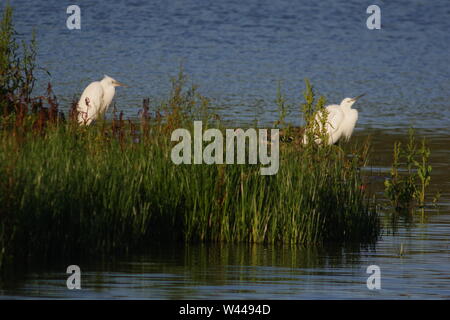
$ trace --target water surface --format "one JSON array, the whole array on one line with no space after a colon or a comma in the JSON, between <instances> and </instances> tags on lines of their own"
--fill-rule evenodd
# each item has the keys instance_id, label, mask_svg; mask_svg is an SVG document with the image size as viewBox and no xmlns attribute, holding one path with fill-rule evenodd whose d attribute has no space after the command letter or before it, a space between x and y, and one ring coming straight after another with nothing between
<instances>
[{"instance_id":1,"label":"water surface","mask_svg":"<svg viewBox=\"0 0 450 320\"><path fill-rule=\"evenodd\" d=\"M82 264L82 290L67 290L63 264L58 266L60 271L52 269L28 274L23 281L16 283L14 287L0 290L3 298L51 298L108 299L372 299L391 299L406 298L435 299L450 298L450 278L448 267L450 260L449 248L450 220L448 216L430 218L426 224L400 228L395 235L385 235L375 248L295 247L252 245L206 245L150 247L147 253L111 263ZM369 265L378 265L381 270L381 290L368 290L366 284L367 276L366 270Z\"/></svg>"},{"instance_id":2,"label":"water surface","mask_svg":"<svg viewBox=\"0 0 450 320\"><path fill-rule=\"evenodd\" d=\"M212 98L216 109L225 118L247 122L257 117L264 124L271 124L277 119L275 102L277 83L281 80L289 101L293 103L291 121L298 124L298 105L302 98L303 78L310 78L316 89L334 103L365 92L367 96L357 104L360 113L359 126L375 128L394 128L409 126L439 130L448 132L450 91L450 7L447 0L421 1L369 2L381 6L382 30L369 30L366 26L368 4L360 1L335 1L328 0L316 2L277 0L222 1L214 0L140 0L126 1L80 2L81 14L81 30L68 30L66 26L66 8L71 2L55 0L41 1L13 0L17 28L22 37L27 37L33 28L37 30L39 50L38 63L51 73L51 78L41 71L38 75L40 79L37 89L43 91L48 80L52 82L61 102L67 106L74 95L80 95L86 85L106 74L132 86L127 89L119 89L116 97L117 105L130 117L136 117L143 98L150 97L157 101L167 95L170 76L176 74L181 63L193 81L199 85L202 93Z\"/></svg>"}]
</instances>

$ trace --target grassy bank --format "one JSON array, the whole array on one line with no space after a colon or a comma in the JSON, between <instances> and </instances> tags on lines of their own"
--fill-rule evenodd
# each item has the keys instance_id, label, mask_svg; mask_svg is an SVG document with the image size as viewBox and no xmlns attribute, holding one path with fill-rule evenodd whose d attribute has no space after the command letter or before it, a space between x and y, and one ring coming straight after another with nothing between
<instances>
[{"instance_id":1,"label":"grassy bank","mask_svg":"<svg viewBox=\"0 0 450 320\"><path fill-rule=\"evenodd\" d=\"M170 157L172 147L171 134L176 127L192 130L193 120L202 119L205 127L224 128L220 120L209 112L209 100L199 94L194 87L185 89L183 74L174 79L172 89L165 101L152 105L144 101L140 120L128 121L118 114L112 122L99 121L92 127L79 127L76 122L76 103L63 117L50 85L46 97L32 97L35 46L26 47L22 55L17 52L11 26L11 14L6 11L3 19L0 46L0 61L2 66L0 100L0 268L38 259L48 261L62 257L103 255L130 252L155 241L284 243L309 245L327 242L341 243L348 242L368 243L376 240L381 230L374 200L365 191L360 168L368 162L368 145L358 146L346 145L344 149L334 146L300 145L294 142L281 144L279 172L272 176L261 176L259 165L174 165ZM316 99L308 82L302 109L306 123L324 104L324 97ZM280 94L277 99L280 115L277 126L284 127L289 137L291 129L285 122L286 106Z\"/></svg>"},{"instance_id":2,"label":"grassy bank","mask_svg":"<svg viewBox=\"0 0 450 320\"><path fill-rule=\"evenodd\" d=\"M191 94L181 91L175 86L170 99L157 108L163 110L136 123L118 119L110 123L100 122L92 127L80 128L74 122L48 121L39 127L40 117L32 115L20 121L21 126L16 125L17 115L3 121L0 136L0 170L1 232L0 241L3 262L35 256L48 258L84 254L103 254L129 251L153 241L231 241L304 244L353 241L368 242L375 240L379 232L378 218L372 202L365 196L359 169L366 160L363 150L355 150L354 157L346 157L340 148L333 146L300 148L293 144L282 145L280 152L280 169L275 176L260 176L259 165L174 165L170 158L171 149L170 134L175 127L192 128L191 112L183 111L187 103L196 109L205 107L202 99L193 99ZM220 121L210 121L210 126L221 128Z\"/></svg>"}]
</instances>

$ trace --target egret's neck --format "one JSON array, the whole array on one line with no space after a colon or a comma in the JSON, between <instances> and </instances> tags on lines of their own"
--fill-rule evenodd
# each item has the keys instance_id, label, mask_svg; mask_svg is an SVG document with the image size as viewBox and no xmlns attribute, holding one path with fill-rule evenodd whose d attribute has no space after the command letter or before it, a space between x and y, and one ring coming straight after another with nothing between
<instances>
[{"instance_id":1,"label":"egret's neck","mask_svg":"<svg viewBox=\"0 0 450 320\"><path fill-rule=\"evenodd\" d=\"M105 78L100 81L100 82L103 88L106 88L108 85L108 79Z\"/></svg>"},{"instance_id":2,"label":"egret's neck","mask_svg":"<svg viewBox=\"0 0 450 320\"><path fill-rule=\"evenodd\" d=\"M344 112L347 112L351 110L351 106L346 104L344 105L341 106L341 107Z\"/></svg>"},{"instance_id":3,"label":"egret's neck","mask_svg":"<svg viewBox=\"0 0 450 320\"><path fill-rule=\"evenodd\" d=\"M114 96L115 91L115 87L112 85L106 82L103 82L102 80L101 84L103 88L105 96L106 95L110 95Z\"/></svg>"},{"instance_id":4,"label":"egret's neck","mask_svg":"<svg viewBox=\"0 0 450 320\"><path fill-rule=\"evenodd\" d=\"M115 87L112 85L108 84L104 82L101 82L103 89L103 108L104 108L106 112L107 107L108 108L112 101L115 93Z\"/></svg>"}]
</instances>

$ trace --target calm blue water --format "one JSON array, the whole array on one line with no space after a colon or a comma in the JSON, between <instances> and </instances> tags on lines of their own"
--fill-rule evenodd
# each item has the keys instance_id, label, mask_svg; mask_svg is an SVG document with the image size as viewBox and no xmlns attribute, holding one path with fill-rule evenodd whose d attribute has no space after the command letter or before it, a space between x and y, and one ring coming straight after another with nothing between
<instances>
[{"instance_id":1,"label":"calm blue water","mask_svg":"<svg viewBox=\"0 0 450 320\"><path fill-rule=\"evenodd\" d=\"M420 0L408 1L288 1L273 0L221 1L193 0L71 1L51 0L43 1L13 0L17 30L26 37L34 27L38 31L39 63L51 73L51 78L42 72L39 88L44 89L47 81L51 81L62 102L66 104L75 94L79 95L87 84L107 74L133 87L126 89L119 89L116 96L117 105L130 117L136 116L143 97L162 99L168 92L170 76L176 74L181 63L194 82L199 85L202 93L213 98L216 109L225 117L238 123L259 119L261 123L272 124L277 115L275 103L277 82L282 81L288 100L295 104L289 119L292 123L298 123L298 104L302 96L304 77L310 78L318 91L327 96L331 103L341 102L342 98L366 92L367 96L356 105L361 112L358 127L391 128L410 126L448 130L450 115L450 8L447 0L424 1ZM366 26L366 7L372 3L381 6L382 30L369 30ZM81 30L67 30L66 25L66 7L71 4L78 4L81 9Z\"/></svg>"},{"instance_id":2,"label":"calm blue water","mask_svg":"<svg viewBox=\"0 0 450 320\"><path fill-rule=\"evenodd\" d=\"M213 98L214 109L223 117L237 123L248 123L256 118L262 123L270 125L277 119L275 100L278 81L282 81L288 99L293 105L288 121L299 124L298 106L302 98L303 78L310 78L316 89L333 103L340 102L343 97L367 93L355 106L360 112L357 136L373 132L375 149L374 170L380 170L380 182L388 170L394 138L385 130L407 132L403 129L411 125L426 133L432 146L433 177L431 191L441 190L441 214L431 213L423 222L416 218L413 224L400 223L394 234L386 220L383 238L372 248L295 248L252 246L203 246L151 249L146 254L126 258L113 263L72 261L82 268L82 291L71 291L66 288L65 264L42 269L32 266L22 279L0 284L0 298L150 298L154 299L225 298L239 299L384 298L450 298L450 154L448 147L450 140L450 3L446 1L319 1L216 1L196 0L72 1L50 0L44 1L12 0L17 30L21 38L27 38L34 27L37 31L39 50L38 63L52 74L39 71L38 91L42 92L50 80L62 104L67 106L74 95L79 95L87 84L107 74L132 87L117 89L116 104L130 117L136 117L143 98L164 99L170 87L169 77L177 73L181 64L203 94ZM382 291L369 291L365 285L367 265L379 264L382 274ZM379 4L382 11L382 30L366 29L366 7L371 4ZM66 7L75 3L81 7L82 29L71 31L66 28Z\"/></svg>"}]
</instances>

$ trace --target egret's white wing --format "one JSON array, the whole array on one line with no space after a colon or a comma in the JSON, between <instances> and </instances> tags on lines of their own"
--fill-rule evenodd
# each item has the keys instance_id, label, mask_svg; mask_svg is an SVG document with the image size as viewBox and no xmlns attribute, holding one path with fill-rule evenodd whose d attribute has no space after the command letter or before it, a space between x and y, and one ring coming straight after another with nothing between
<instances>
[{"instance_id":1,"label":"egret's white wing","mask_svg":"<svg viewBox=\"0 0 450 320\"><path fill-rule=\"evenodd\" d=\"M333 144L338 140L341 134L340 128L345 116L340 106L336 105L330 105L325 108L326 112L320 111L315 118L317 123L319 124L319 128L322 128L322 124L326 115L325 129L329 136L328 143ZM320 139L315 142L321 143Z\"/></svg>"},{"instance_id":2,"label":"egret's white wing","mask_svg":"<svg viewBox=\"0 0 450 320\"><path fill-rule=\"evenodd\" d=\"M90 84L83 92L79 101L77 110L79 111L78 118L78 122L88 125L94 120L98 117L98 114L102 107L103 93L103 88L98 81Z\"/></svg>"},{"instance_id":3,"label":"egret's white wing","mask_svg":"<svg viewBox=\"0 0 450 320\"><path fill-rule=\"evenodd\" d=\"M326 123L326 127L329 134L333 134L337 132L339 129L344 119L344 114L342 110L339 106L335 106L332 105L325 108L328 112L327 120Z\"/></svg>"},{"instance_id":4,"label":"egret's white wing","mask_svg":"<svg viewBox=\"0 0 450 320\"><path fill-rule=\"evenodd\" d=\"M358 119L358 111L354 109L350 109L345 115L345 123L342 127L342 133L344 137L348 140L351 136L355 126Z\"/></svg>"}]
</instances>

